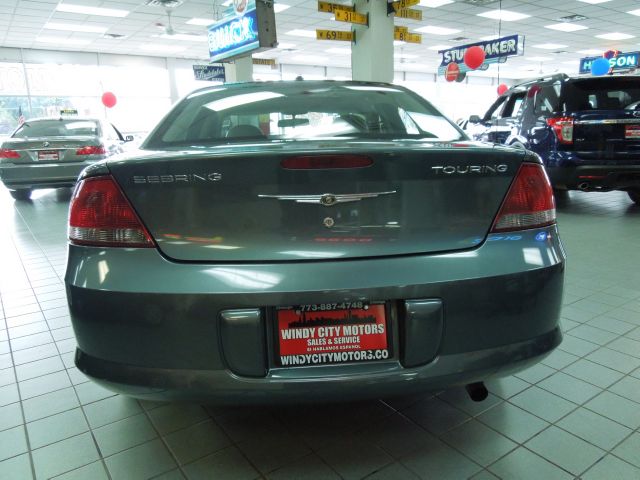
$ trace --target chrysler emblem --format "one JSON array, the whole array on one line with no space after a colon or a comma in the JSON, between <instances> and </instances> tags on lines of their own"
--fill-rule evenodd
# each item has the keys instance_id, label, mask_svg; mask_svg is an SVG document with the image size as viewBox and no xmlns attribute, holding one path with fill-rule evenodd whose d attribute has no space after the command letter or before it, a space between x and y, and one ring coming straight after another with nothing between
<instances>
[{"instance_id":1,"label":"chrysler emblem","mask_svg":"<svg viewBox=\"0 0 640 480\"><path fill-rule=\"evenodd\" d=\"M385 195L391 195L396 193L396 191L383 191L381 192L351 193L352 194L334 194L330 193L310 195L269 195L261 194L257 196L260 198L265 198L276 199L282 201L292 201L298 203L302 203L317 204L329 207L340 203L344 203L360 201L364 199L374 198Z\"/></svg>"},{"instance_id":2,"label":"chrysler emblem","mask_svg":"<svg viewBox=\"0 0 640 480\"><path fill-rule=\"evenodd\" d=\"M336 203L337 199L335 195L331 194L325 194L320 197L320 203L325 206L330 206Z\"/></svg>"},{"instance_id":3,"label":"chrysler emblem","mask_svg":"<svg viewBox=\"0 0 640 480\"><path fill-rule=\"evenodd\" d=\"M50 146L50 142L45 141L42 146L44 147L48 147Z\"/></svg>"}]
</instances>

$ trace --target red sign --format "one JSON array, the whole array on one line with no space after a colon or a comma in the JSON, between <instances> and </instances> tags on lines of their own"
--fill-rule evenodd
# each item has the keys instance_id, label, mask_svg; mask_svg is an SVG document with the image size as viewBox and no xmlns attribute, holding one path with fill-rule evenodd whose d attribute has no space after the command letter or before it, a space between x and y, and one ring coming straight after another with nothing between
<instances>
[{"instance_id":1,"label":"red sign","mask_svg":"<svg viewBox=\"0 0 640 480\"><path fill-rule=\"evenodd\" d=\"M626 125L625 128L625 139L640 139L640 125Z\"/></svg>"},{"instance_id":2,"label":"red sign","mask_svg":"<svg viewBox=\"0 0 640 480\"><path fill-rule=\"evenodd\" d=\"M304 305L298 307L277 310L280 361L283 366L294 365L308 365L358 361L381 360L389 358L387 328L384 304L360 305L355 308L342 308L344 304L330 304Z\"/></svg>"}]
</instances>

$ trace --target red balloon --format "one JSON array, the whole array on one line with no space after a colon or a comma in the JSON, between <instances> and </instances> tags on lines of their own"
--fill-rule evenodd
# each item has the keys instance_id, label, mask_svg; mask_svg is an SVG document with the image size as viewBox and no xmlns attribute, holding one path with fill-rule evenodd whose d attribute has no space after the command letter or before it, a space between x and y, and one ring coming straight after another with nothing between
<instances>
[{"instance_id":1,"label":"red balloon","mask_svg":"<svg viewBox=\"0 0 640 480\"><path fill-rule=\"evenodd\" d=\"M451 82L456 81L458 77L460 72L460 69L457 63L453 62L446 67L445 75L445 79L449 82Z\"/></svg>"},{"instance_id":2,"label":"red balloon","mask_svg":"<svg viewBox=\"0 0 640 480\"><path fill-rule=\"evenodd\" d=\"M117 102L116 96L111 92L104 92L101 99L104 106L108 108L111 108L115 106Z\"/></svg>"},{"instance_id":3,"label":"red balloon","mask_svg":"<svg viewBox=\"0 0 640 480\"><path fill-rule=\"evenodd\" d=\"M470 69L474 70L481 66L485 59L485 51L481 47L477 46L472 46L467 49L464 55L464 62Z\"/></svg>"},{"instance_id":4,"label":"red balloon","mask_svg":"<svg viewBox=\"0 0 640 480\"><path fill-rule=\"evenodd\" d=\"M505 84L501 84L497 87L497 91L498 95L502 95L503 94L508 90L508 86Z\"/></svg>"}]
</instances>

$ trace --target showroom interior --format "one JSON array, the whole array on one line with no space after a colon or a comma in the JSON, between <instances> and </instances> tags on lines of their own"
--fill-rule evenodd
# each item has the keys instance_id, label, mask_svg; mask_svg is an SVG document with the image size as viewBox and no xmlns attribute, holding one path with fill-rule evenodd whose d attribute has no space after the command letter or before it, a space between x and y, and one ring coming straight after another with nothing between
<instances>
[{"instance_id":1,"label":"showroom interior","mask_svg":"<svg viewBox=\"0 0 640 480\"><path fill-rule=\"evenodd\" d=\"M83 311L85 298L71 293L83 286L78 273L93 261L101 280L109 277L109 265L98 254L78 260L81 248L69 246L78 231L70 222L69 205L79 197L68 182L26 186L20 196L1 169L20 156L12 139L35 119L80 122L95 118L103 130L112 126L113 159L126 167L127 157L162 155L144 142L175 104L203 94L230 91L236 82L264 82L265 98L281 97L273 83L372 81L371 88L354 83L353 90L405 88L426 100L455 124L461 140L442 140L438 170L460 184L476 169L481 182L505 166L480 157L474 162L489 162L489 170L446 166L448 156L464 150L495 148L495 131L512 132L520 117L501 118L491 107L505 91L520 92L520 103L534 105L541 81L598 81L623 77L640 106L640 2L633 0L336 0L332 2L309 0L0 0L0 181L0 336L0 479L372 479L640 479L640 203L640 149L640 107L624 107L625 120L600 119L593 99L585 112L541 121L564 143L588 141L590 133L579 135L581 125L620 126L628 155L619 161L608 142L596 156L604 167L621 170L618 186L599 186L605 175L582 175L576 184L554 184L555 212L538 241L549 242L555 234L565 286L547 285L541 290L557 289L560 342L524 369L453 385L391 395L340 397L340 383L329 399L277 400L218 402L145 399L143 393L119 394L86 375L76 366L79 327L72 313ZM143 183L135 199L156 198L165 181L185 189L200 180L215 189L232 175L175 170L174 175L144 176L133 168L133 183ZM231 284L240 282L233 258L259 272L242 281L253 286L277 281L260 270L262 264L215 239L208 250L231 260L203 262L201 279L210 265ZM238 18L244 8L257 8L261 41L248 48L216 45L216 28ZM468 258L486 246L517 249L523 235L491 233L489 242L480 239L463 253ZM39 136L32 167L63 158ZM144 295L134 311L154 311L164 319L173 309ZM346 199L322 190L314 200L325 215ZM179 207L180 196L167 194L168 201L147 207L158 219ZM458 301L475 301L498 316L513 300L490 307L470 288ZM375 199L356 198L361 207L399 195L379 181ZM524 309L534 308L536 292L518 290L520 282L509 284ZM531 271L547 263L534 248L521 249ZM172 230L161 245L202 241ZM310 123L294 116L270 123L282 130ZM179 269L199 263L188 256L174 263L167 251L157 257ZM109 156L103 144L74 144L74 150ZM121 312L138 301L134 299L97 306L109 312ZM214 314L209 322L224 330L234 321ZM270 209L293 199L264 194ZM523 154L519 138L511 136L509 155ZM473 271L468 278L492 281L492 274ZM359 276L356 268L352 278L374 288L376 281ZM414 206L437 218L437 205ZM136 272L121 290L135 293ZM314 239L327 249L338 235ZM195 373L185 370L183 384L197 383ZM271 236L258 236L254 241L270 249ZM182 215L189 221L206 217L186 210ZM335 220L328 215L320 229L332 229ZM453 221L441 228L449 233L459 226ZM286 367L273 370L287 381ZM130 188L114 189L133 198ZM157 325L150 321L143 327L151 332ZM342 241L357 243L354 233ZM317 291L338 290L329 284ZM102 342L99 328L93 342ZM401 255L408 266L412 255Z\"/></svg>"}]
</instances>

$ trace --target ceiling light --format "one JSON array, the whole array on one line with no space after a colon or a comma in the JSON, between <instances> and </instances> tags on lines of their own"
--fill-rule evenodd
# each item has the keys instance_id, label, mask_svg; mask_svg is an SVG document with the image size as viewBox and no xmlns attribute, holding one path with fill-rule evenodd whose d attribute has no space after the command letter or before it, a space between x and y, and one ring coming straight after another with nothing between
<instances>
[{"instance_id":1,"label":"ceiling light","mask_svg":"<svg viewBox=\"0 0 640 480\"><path fill-rule=\"evenodd\" d=\"M445 50L451 48L451 45L434 45L427 48L430 50L438 51L441 50Z\"/></svg>"},{"instance_id":2,"label":"ceiling light","mask_svg":"<svg viewBox=\"0 0 640 480\"><path fill-rule=\"evenodd\" d=\"M514 12L507 10L493 10L478 14L477 15L487 18L505 21L515 21L530 17L530 15Z\"/></svg>"},{"instance_id":3,"label":"ceiling light","mask_svg":"<svg viewBox=\"0 0 640 480\"><path fill-rule=\"evenodd\" d=\"M462 30L435 26L426 26L415 29L419 32L437 35L448 35L460 32Z\"/></svg>"},{"instance_id":4,"label":"ceiling light","mask_svg":"<svg viewBox=\"0 0 640 480\"><path fill-rule=\"evenodd\" d=\"M552 59L549 57L537 56L533 56L531 57L526 57L525 60L536 61L548 61Z\"/></svg>"},{"instance_id":5,"label":"ceiling light","mask_svg":"<svg viewBox=\"0 0 640 480\"><path fill-rule=\"evenodd\" d=\"M46 29L64 31L80 32L95 33L105 33L108 29L108 27L103 27L87 25L79 25L59 23L49 22L44 25L45 30Z\"/></svg>"},{"instance_id":6,"label":"ceiling light","mask_svg":"<svg viewBox=\"0 0 640 480\"><path fill-rule=\"evenodd\" d=\"M179 33L169 34L165 33L160 35L154 35L154 37L170 40L187 41L204 42L208 41L208 35L184 34L177 34Z\"/></svg>"},{"instance_id":7,"label":"ceiling light","mask_svg":"<svg viewBox=\"0 0 640 480\"><path fill-rule=\"evenodd\" d=\"M296 44L284 42L278 42L277 49L285 50L288 49L292 49L296 47Z\"/></svg>"},{"instance_id":8,"label":"ceiling light","mask_svg":"<svg viewBox=\"0 0 640 480\"><path fill-rule=\"evenodd\" d=\"M612 0L577 0L584 3L593 4L598 4L607 2Z\"/></svg>"},{"instance_id":9,"label":"ceiling light","mask_svg":"<svg viewBox=\"0 0 640 480\"><path fill-rule=\"evenodd\" d=\"M327 58L322 56L308 55L296 55L292 57L292 59L300 62L309 63L323 63L327 61Z\"/></svg>"},{"instance_id":10,"label":"ceiling light","mask_svg":"<svg viewBox=\"0 0 640 480\"><path fill-rule=\"evenodd\" d=\"M191 25L202 26L208 26L216 22L215 21L214 19L198 18L193 18L184 23Z\"/></svg>"},{"instance_id":11,"label":"ceiling light","mask_svg":"<svg viewBox=\"0 0 640 480\"><path fill-rule=\"evenodd\" d=\"M351 55L351 49L347 48L341 48L337 47L335 48L330 48L326 50L324 50L328 53L330 53L340 55Z\"/></svg>"},{"instance_id":12,"label":"ceiling light","mask_svg":"<svg viewBox=\"0 0 640 480\"><path fill-rule=\"evenodd\" d=\"M186 49L186 47L170 45L154 44L144 44L140 46L141 50L152 52L156 52L173 53L182 51Z\"/></svg>"},{"instance_id":13,"label":"ceiling light","mask_svg":"<svg viewBox=\"0 0 640 480\"><path fill-rule=\"evenodd\" d=\"M542 44L532 45L533 48L545 49L554 50L558 49L567 48L567 45L562 44L546 43Z\"/></svg>"},{"instance_id":14,"label":"ceiling light","mask_svg":"<svg viewBox=\"0 0 640 480\"><path fill-rule=\"evenodd\" d=\"M279 13L290 8L291 6L286 4L276 3L274 5L274 11L275 13Z\"/></svg>"},{"instance_id":15,"label":"ceiling light","mask_svg":"<svg viewBox=\"0 0 640 480\"><path fill-rule=\"evenodd\" d=\"M640 16L640 9L635 10L629 11L627 13L637 16Z\"/></svg>"},{"instance_id":16,"label":"ceiling light","mask_svg":"<svg viewBox=\"0 0 640 480\"><path fill-rule=\"evenodd\" d=\"M576 53L579 53L589 55L600 55L602 54L604 50L602 49L584 49L586 50L581 50Z\"/></svg>"},{"instance_id":17,"label":"ceiling light","mask_svg":"<svg viewBox=\"0 0 640 480\"><path fill-rule=\"evenodd\" d=\"M85 39L69 38L49 37L45 36L41 36L36 38L37 43L38 42L65 45L86 45L92 42L91 40Z\"/></svg>"},{"instance_id":18,"label":"ceiling light","mask_svg":"<svg viewBox=\"0 0 640 480\"><path fill-rule=\"evenodd\" d=\"M421 0L419 4L419 6L425 7L436 8L445 5L453 3L453 0Z\"/></svg>"},{"instance_id":19,"label":"ceiling light","mask_svg":"<svg viewBox=\"0 0 640 480\"><path fill-rule=\"evenodd\" d=\"M83 14L88 15L92 15L114 17L126 17L130 12L126 10L105 8L94 7L72 4L63 3L56 6L56 10L62 12Z\"/></svg>"},{"instance_id":20,"label":"ceiling light","mask_svg":"<svg viewBox=\"0 0 640 480\"><path fill-rule=\"evenodd\" d=\"M316 32L311 30L295 29L294 29L285 33L285 35L296 36L308 38L316 38Z\"/></svg>"},{"instance_id":21,"label":"ceiling light","mask_svg":"<svg viewBox=\"0 0 640 480\"><path fill-rule=\"evenodd\" d=\"M618 32L613 32L611 33L596 35L597 38L599 38L607 40L624 40L632 38L634 38L634 35L627 34Z\"/></svg>"},{"instance_id":22,"label":"ceiling light","mask_svg":"<svg viewBox=\"0 0 640 480\"><path fill-rule=\"evenodd\" d=\"M587 29L588 27L572 23L560 22L562 23L551 24L544 27L546 28L556 30L564 32L572 32Z\"/></svg>"}]
</instances>

